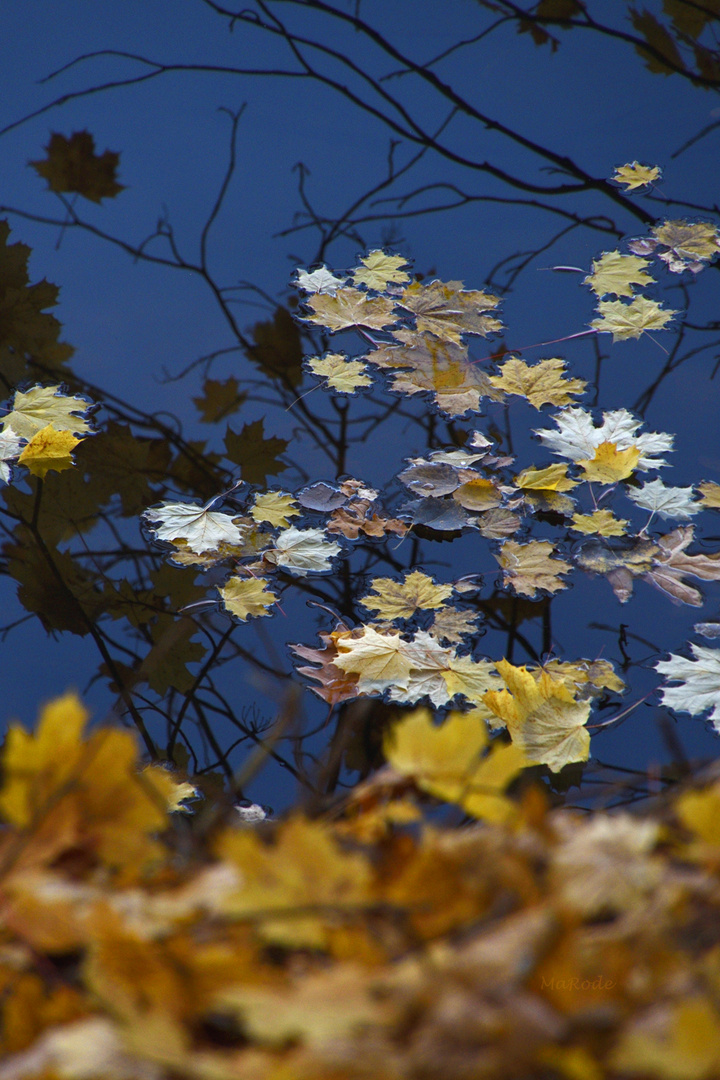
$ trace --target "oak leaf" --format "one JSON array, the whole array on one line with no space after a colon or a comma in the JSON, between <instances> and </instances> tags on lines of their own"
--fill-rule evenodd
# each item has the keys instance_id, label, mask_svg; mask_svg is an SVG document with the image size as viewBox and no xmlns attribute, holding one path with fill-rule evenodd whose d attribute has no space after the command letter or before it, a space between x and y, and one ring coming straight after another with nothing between
<instances>
[{"instance_id":1,"label":"oak leaf","mask_svg":"<svg viewBox=\"0 0 720 1080\"><path fill-rule=\"evenodd\" d=\"M96 155L94 139L87 131L74 132L69 138L55 132L51 133L50 141L46 148L47 159L30 162L40 176L47 180L49 190L60 193L67 192L77 193L98 204L104 198L113 198L125 188L115 180L120 154L107 150L101 155Z\"/></svg>"},{"instance_id":2,"label":"oak leaf","mask_svg":"<svg viewBox=\"0 0 720 1080\"><path fill-rule=\"evenodd\" d=\"M490 381L494 386L508 394L525 397L537 410L544 404L564 406L570 403L573 396L584 393L587 385L584 380L577 378L566 378L566 365L561 359L555 358L543 360L534 365L528 365L519 358L511 357L500 368L500 375L490 377Z\"/></svg>"},{"instance_id":3,"label":"oak leaf","mask_svg":"<svg viewBox=\"0 0 720 1080\"><path fill-rule=\"evenodd\" d=\"M229 579L225 586L219 589L225 608L240 619L244 621L251 617L258 617L270 615L269 609L279 598L268 589L269 582L264 579L235 577Z\"/></svg>"},{"instance_id":4,"label":"oak leaf","mask_svg":"<svg viewBox=\"0 0 720 1080\"><path fill-rule=\"evenodd\" d=\"M609 301L601 300L598 305L599 317L588 325L599 333L608 332L613 335L613 342L640 338L644 332L651 330L660 330L680 312L675 310L665 309L657 302L643 296L638 296L628 304L621 300Z\"/></svg>"},{"instance_id":5,"label":"oak leaf","mask_svg":"<svg viewBox=\"0 0 720 1080\"><path fill-rule=\"evenodd\" d=\"M34 434L18 458L18 463L26 466L33 475L44 478L49 470L53 470L59 472L71 468L74 464L71 452L81 441L68 431L59 431L50 424Z\"/></svg>"},{"instance_id":6,"label":"oak leaf","mask_svg":"<svg viewBox=\"0 0 720 1080\"><path fill-rule=\"evenodd\" d=\"M500 552L496 557L504 572L505 584L511 585L518 594L534 599L539 589L554 593L567 587L566 583L560 580L560 575L568 572L571 568L571 564L561 559L551 557L556 551L552 543L545 541L530 541L524 545L512 540L506 540L502 545Z\"/></svg>"},{"instance_id":7,"label":"oak leaf","mask_svg":"<svg viewBox=\"0 0 720 1080\"><path fill-rule=\"evenodd\" d=\"M496 714L506 725L514 743L526 753L529 762L545 764L555 773L569 763L588 760L590 737L586 727L591 707L589 701L577 701L566 685L543 672L538 681L525 667L516 667L502 659L495 666L508 688L500 691L489 691L484 698L484 704Z\"/></svg>"},{"instance_id":8,"label":"oak leaf","mask_svg":"<svg viewBox=\"0 0 720 1080\"><path fill-rule=\"evenodd\" d=\"M454 589L451 585L436 585L430 577L418 570L406 575L404 582L400 583L388 578L376 578L372 580L371 585L373 591L360 599L360 603L369 610L376 612L380 618L390 621L398 619L410 619L419 610L431 610L441 608Z\"/></svg>"}]
</instances>

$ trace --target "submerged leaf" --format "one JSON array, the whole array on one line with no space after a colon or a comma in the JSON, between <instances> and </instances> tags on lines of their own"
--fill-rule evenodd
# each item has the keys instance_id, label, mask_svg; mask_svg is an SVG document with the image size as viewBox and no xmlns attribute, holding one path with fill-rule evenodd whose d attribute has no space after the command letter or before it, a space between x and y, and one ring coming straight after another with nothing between
<instances>
[{"instance_id":1,"label":"submerged leaf","mask_svg":"<svg viewBox=\"0 0 720 1080\"><path fill-rule=\"evenodd\" d=\"M503 543L497 559L504 571L505 583L511 585L517 593L534 599L539 589L554 593L567 587L567 583L560 580L560 575L568 572L571 568L571 564L559 558L550 558L557 552L553 544L547 541L531 541L523 545L513 540L508 540Z\"/></svg>"}]
</instances>

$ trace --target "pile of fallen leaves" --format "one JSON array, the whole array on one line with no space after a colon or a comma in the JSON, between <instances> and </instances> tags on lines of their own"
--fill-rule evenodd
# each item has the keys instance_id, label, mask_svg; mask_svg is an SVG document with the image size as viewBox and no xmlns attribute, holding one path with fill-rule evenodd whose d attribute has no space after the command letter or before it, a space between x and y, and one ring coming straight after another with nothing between
<instances>
[{"instance_id":1,"label":"pile of fallen leaves","mask_svg":"<svg viewBox=\"0 0 720 1080\"><path fill-rule=\"evenodd\" d=\"M2 755L0 859L0 1080L116 1080L300 1078L548 1078L658 1077L703 1080L720 1074L720 782L710 776L635 814L550 809L542 792L529 784L498 793L518 769L517 746L488 750L472 713L454 713L438 728L424 709L408 714L386 733L386 766L346 798L318 812L251 824L234 808L196 802L193 815L181 812L196 793L192 783L158 765L142 766L133 734L113 727L85 730L87 714L72 694L45 707L34 735L12 725Z\"/></svg>"}]
</instances>

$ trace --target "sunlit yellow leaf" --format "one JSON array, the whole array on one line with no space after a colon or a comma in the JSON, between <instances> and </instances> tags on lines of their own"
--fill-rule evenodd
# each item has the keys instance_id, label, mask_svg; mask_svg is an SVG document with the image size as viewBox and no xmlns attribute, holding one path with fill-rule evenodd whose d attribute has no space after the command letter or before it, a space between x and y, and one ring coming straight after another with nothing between
<instances>
[{"instance_id":1,"label":"sunlit yellow leaf","mask_svg":"<svg viewBox=\"0 0 720 1080\"><path fill-rule=\"evenodd\" d=\"M703 505L712 508L716 508L720 509L720 484L708 481L698 485L697 489L702 496L701 501Z\"/></svg>"},{"instance_id":2,"label":"sunlit yellow leaf","mask_svg":"<svg viewBox=\"0 0 720 1080\"><path fill-rule=\"evenodd\" d=\"M635 161L617 168L612 179L618 183L626 186L626 191L634 190L648 185L661 178L661 169L656 166L645 166Z\"/></svg>"},{"instance_id":3,"label":"sunlit yellow leaf","mask_svg":"<svg viewBox=\"0 0 720 1080\"><path fill-rule=\"evenodd\" d=\"M623 519L617 519L609 509L601 509L589 514L573 514L571 528L582 533L589 534L595 533L604 536L619 536L625 533L628 522Z\"/></svg>"},{"instance_id":4,"label":"sunlit yellow leaf","mask_svg":"<svg viewBox=\"0 0 720 1080\"><path fill-rule=\"evenodd\" d=\"M515 667L503 659L495 665L508 689L486 693L484 702L506 725L514 742L524 750L529 761L545 764L555 773L571 762L586 761L589 755L590 737L585 725L589 717L591 705L589 701L576 701L568 686L543 672L538 681L525 667Z\"/></svg>"},{"instance_id":5,"label":"sunlit yellow leaf","mask_svg":"<svg viewBox=\"0 0 720 1080\"><path fill-rule=\"evenodd\" d=\"M381 297L371 297L365 292L349 287L338 289L337 295L315 294L308 297L305 302L313 314L304 317L311 323L327 328L331 333L355 326L362 326L374 329L381 329L391 325L398 320L394 312L396 301Z\"/></svg>"},{"instance_id":6,"label":"sunlit yellow leaf","mask_svg":"<svg viewBox=\"0 0 720 1080\"><path fill-rule=\"evenodd\" d=\"M567 476L568 463L556 463L541 469L529 468L522 471L515 479L516 486L521 489L556 491L567 491L577 486L578 482Z\"/></svg>"},{"instance_id":7,"label":"sunlit yellow leaf","mask_svg":"<svg viewBox=\"0 0 720 1080\"><path fill-rule=\"evenodd\" d=\"M560 575L571 570L571 564L561 559L550 558L555 551L553 544L547 541L530 541L524 545L512 540L508 540L503 543L499 555L495 556L503 569L506 584L511 584L516 592L531 598L535 597L539 589L554 592L567 587L565 582L560 580Z\"/></svg>"},{"instance_id":8,"label":"sunlit yellow leaf","mask_svg":"<svg viewBox=\"0 0 720 1080\"><path fill-rule=\"evenodd\" d=\"M265 492L261 494L256 494L253 505L250 509L250 514L256 522L268 522L274 527L287 528L290 524L290 517L299 516L301 512L293 496L284 492Z\"/></svg>"},{"instance_id":9,"label":"sunlit yellow leaf","mask_svg":"<svg viewBox=\"0 0 720 1080\"><path fill-rule=\"evenodd\" d=\"M599 297L609 294L631 297L634 292L633 285L645 286L654 280L643 268L649 265L649 260L632 255L625 255L618 251L603 253L600 259L593 261L592 274L586 277L583 283L588 284Z\"/></svg>"},{"instance_id":10,"label":"sunlit yellow leaf","mask_svg":"<svg viewBox=\"0 0 720 1080\"><path fill-rule=\"evenodd\" d=\"M490 480L479 477L461 484L452 494L453 499L467 509L475 511L484 511L500 505L503 499L502 493L498 489Z\"/></svg>"},{"instance_id":11,"label":"sunlit yellow leaf","mask_svg":"<svg viewBox=\"0 0 720 1080\"><path fill-rule=\"evenodd\" d=\"M226 609L239 618L244 621L251 617L258 617L270 615L269 609L278 600L277 596L268 589L268 581L264 579L241 577L236 576L229 579L226 585L219 590Z\"/></svg>"},{"instance_id":12,"label":"sunlit yellow leaf","mask_svg":"<svg viewBox=\"0 0 720 1080\"><path fill-rule=\"evenodd\" d=\"M585 475L585 480L602 484L614 484L630 476L637 466L640 456L640 452L637 446L631 446L623 450L618 450L616 444L612 442L602 442L596 449L593 459L578 460L577 464L583 468Z\"/></svg>"},{"instance_id":13,"label":"sunlit yellow leaf","mask_svg":"<svg viewBox=\"0 0 720 1080\"><path fill-rule=\"evenodd\" d=\"M18 463L24 465L35 475L44 478L49 470L60 472L72 467L74 463L71 453L81 440L78 439L68 431L58 431L51 424L36 433L25 447L18 458Z\"/></svg>"},{"instance_id":14,"label":"sunlit yellow leaf","mask_svg":"<svg viewBox=\"0 0 720 1080\"><path fill-rule=\"evenodd\" d=\"M79 397L70 397L58 393L59 386L46 387L36 386L26 392L16 391L11 412L2 419L2 430L10 428L18 435L29 440L35 434L49 425L57 430L83 434L91 430L90 425L80 414L85 412L89 407L89 402Z\"/></svg>"},{"instance_id":15,"label":"sunlit yellow leaf","mask_svg":"<svg viewBox=\"0 0 720 1080\"><path fill-rule=\"evenodd\" d=\"M461 344L463 334L479 334L485 336L502 328L502 324L496 319L486 315L485 311L495 308L499 303L499 298L485 292L464 290L461 282L447 282L433 281L427 284L413 281L402 293L397 302L415 315L419 332L428 332L443 340Z\"/></svg>"},{"instance_id":16,"label":"sunlit yellow leaf","mask_svg":"<svg viewBox=\"0 0 720 1080\"><path fill-rule=\"evenodd\" d=\"M313 373L324 378L329 386L339 392L352 393L359 387L372 385L372 378L367 373L366 365L362 362L348 359L345 355L332 353L321 358L313 357L308 361L308 366Z\"/></svg>"}]
</instances>

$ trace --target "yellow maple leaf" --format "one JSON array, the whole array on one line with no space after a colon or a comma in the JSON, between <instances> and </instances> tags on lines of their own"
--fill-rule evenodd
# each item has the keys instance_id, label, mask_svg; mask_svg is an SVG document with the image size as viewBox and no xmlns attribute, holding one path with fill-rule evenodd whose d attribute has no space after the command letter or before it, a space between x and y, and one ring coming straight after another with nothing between
<instances>
[{"instance_id":1,"label":"yellow maple leaf","mask_svg":"<svg viewBox=\"0 0 720 1080\"><path fill-rule=\"evenodd\" d=\"M418 787L439 799L459 805L471 816L494 822L507 821L514 811L514 806L502 793L527 763L520 747L495 744L491 746L485 721L474 712L466 714L452 712L440 726L433 723L433 714L427 708L420 708L407 715L389 729L384 736L383 751L390 765L403 775L412 777Z\"/></svg>"},{"instance_id":2,"label":"yellow maple leaf","mask_svg":"<svg viewBox=\"0 0 720 1080\"><path fill-rule=\"evenodd\" d=\"M552 660L545 663L541 668L533 669L532 674L538 681L543 671L552 676L566 682L576 693L578 688L582 691L592 687L599 689L608 689L621 694L626 688L625 683L617 676L611 662L603 660L580 660L573 662L568 662L557 660Z\"/></svg>"},{"instance_id":3,"label":"yellow maple leaf","mask_svg":"<svg viewBox=\"0 0 720 1080\"><path fill-rule=\"evenodd\" d=\"M640 451L637 446L631 446L624 450L618 450L616 444L612 442L602 442L596 448L595 453L592 459L583 459L576 461L584 470L586 481L604 484L614 484L631 475L637 466L640 456Z\"/></svg>"},{"instance_id":4,"label":"yellow maple leaf","mask_svg":"<svg viewBox=\"0 0 720 1080\"><path fill-rule=\"evenodd\" d=\"M377 612L380 618L390 621L411 618L418 609L431 610L441 608L454 589L451 585L436 585L430 577L419 571L412 571L401 584L389 578L374 578L370 584L374 592L362 597L360 601L368 610Z\"/></svg>"},{"instance_id":5,"label":"yellow maple leaf","mask_svg":"<svg viewBox=\"0 0 720 1080\"><path fill-rule=\"evenodd\" d=\"M577 378L565 378L566 366L563 360L556 358L545 359L534 365L529 365L517 357L511 357L500 367L501 375L489 376L492 384L506 393L525 397L537 410L546 403L558 406L564 406L571 403L572 397L584 393L587 384L584 380Z\"/></svg>"},{"instance_id":6,"label":"yellow maple leaf","mask_svg":"<svg viewBox=\"0 0 720 1080\"><path fill-rule=\"evenodd\" d=\"M376 249L360 260L361 265L353 270L352 275L353 281L356 285L365 284L368 288L381 291L385 289L389 282L400 283L409 281L409 276L403 268L407 265L407 261L403 256L393 255L388 255L380 249Z\"/></svg>"},{"instance_id":7,"label":"yellow maple leaf","mask_svg":"<svg viewBox=\"0 0 720 1080\"><path fill-rule=\"evenodd\" d=\"M67 431L59 431L49 424L36 433L25 447L18 458L18 463L26 466L32 474L44 478L49 470L60 472L73 467L74 462L70 452L82 441Z\"/></svg>"},{"instance_id":8,"label":"yellow maple leaf","mask_svg":"<svg viewBox=\"0 0 720 1080\"><path fill-rule=\"evenodd\" d=\"M333 659L334 665L345 672L358 675L358 689L360 693L371 693L382 692L393 686L407 689L414 663L407 655L407 644L398 633L380 633L369 626L362 626L359 631L351 632L341 631L331 635L339 654Z\"/></svg>"},{"instance_id":9,"label":"yellow maple leaf","mask_svg":"<svg viewBox=\"0 0 720 1080\"><path fill-rule=\"evenodd\" d=\"M604 252L599 259L592 263L592 274L586 277L583 283L588 284L599 297L609 294L629 297L633 295L633 285L644 286L655 281L643 268L649 265L649 260L632 255L626 255L616 250L611 252Z\"/></svg>"},{"instance_id":10,"label":"yellow maple leaf","mask_svg":"<svg viewBox=\"0 0 720 1080\"><path fill-rule=\"evenodd\" d=\"M661 253L659 257L667 263L669 269L674 272L681 272L686 269L699 270L704 263L708 262L720 252L720 234L714 224L707 222L689 223L683 220L665 222L653 228L652 232L660 243L668 248L668 252Z\"/></svg>"},{"instance_id":11,"label":"yellow maple leaf","mask_svg":"<svg viewBox=\"0 0 720 1080\"><path fill-rule=\"evenodd\" d=\"M573 514L571 528L585 534L591 534L595 533L604 536L619 536L625 534L628 522L623 519L617 519L609 509L601 509L589 514Z\"/></svg>"},{"instance_id":12,"label":"yellow maple leaf","mask_svg":"<svg viewBox=\"0 0 720 1080\"><path fill-rule=\"evenodd\" d=\"M305 302L313 313L305 317L307 321L326 328L332 333L355 326L362 326L375 329L382 329L396 322L398 317L393 314L396 305L396 301L381 297L369 297L367 293L350 287L339 288L336 295L316 294L307 298Z\"/></svg>"},{"instance_id":13,"label":"yellow maple leaf","mask_svg":"<svg viewBox=\"0 0 720 1080\"><path fill-rule=\"evenodd\" d=\"M278 600L277 596L268 589L268 580L260 578L244 578L236 576L229 579L225 586L219 589L225 608L238 618L244 621L251 617L262 617L270 614L268 609Z\"/></svg>"},{"instance_id":14,"label":"yellow maple leaf","mask_svg":"<svg viewBox=\"0 0 720 1080\"><path fill-rule=\"evenodd\" d=\"M250 514L253 519L258 522L268 522L274 527L285 528L289 526L291 517L298 516L301 512L292 495L281 491L256 494Z\"/></svg>"},{"instance_id":15,"label":"yellow maple leaf","mask_svg":"<svg viewBox=\"0 0 720 1080\"><path fill-rule=\"evenodd\" d=\"M67 396L59 393L60 386L43 387L36 386L25 392L17 391L14 398L12 410L2 420L2 431L10 428L18 435L29 440L38 432L49 425L60 431L67 431L77 434L83 434L92 430L86 419L76 414L85 412L91 404L83 398Z\"/></svg>"},{"instance_id":16,"label":"yellow maple leaf","mask_svg":"<svg viewBox=\"0 0 720 1080\"><path fill-rule=\"evenodd\" d=\"M547 541L530 541L524 545L512 540L508 540L503 543L499 554L495 556L503 569L505 584L511 584L516 592L531 598L535 597L539 588L553 593L567 587L565 582L561 581L559 575L568 572L571 568L571 564L559 558L550 558L555 551L553 544Z\"/></svg>"},{"instance_id":17,"label":"yellow maple leaf","mask_svg":"<svg viewBox=\"0 0 720 1080\"><path fill-rule=\"evenodd\" d=\"M612 178L616 183L626 185L625 190L629 191L649 185L662 177L661 169L656 166L645 166L635 161L617 168Z\"/></svg>"},{"instance_id":18,"label":"yellow maple leaf","mask_svg":"<svg viewBox=\"0 0 720 1080\"><path fill-rule=\"evenodd\" d=\"M485 315L485 311L495 308L500 302L499 298L482 291L463 290L461 282L442 282L435 280L426 285L415 281L406 288L398 299L400 306L415 314L418 332L428 332L443 340L461 344L463 334L478 334L485 336L502 328L502 324L495 318Z\"/></svg>"},{"instance_id":19,"label":"yellow maple leaf","mask_svg":"<svg viewBox=\"0 0 720 1080\"><path fill-rule=\"evenodd\" d=\"M577 486L578 482L567 476L568 463L556 463L542 469L528 468L515 477L515 484L520 489L555 491L567 491Z\"/></svg>"},{"instance_id":20,"label":"yellow maple leaf","mask_svg":"<svg viewBox=\"0 0 720 1080\"><path fill-rule=\"evenodd\" d=\"M634 338L640 338L645 331L662 329L679 312L664 308L658 303L643 296L637 296L629 305L620 300L612 301L600 301L597 308L600 317L592 321L589 325L598 332L612 332L614 342Z\"/></svg>"},{"instance_id":21,"label":"yellow maple leaf","mask_svg":"<svg viewBox=\"0 0 720 1080\"><path fill-rule=\"evenodd\" d=\"M340 392L353 394L358 387L372 385L372 378L367 372L366 365L362 362L348 359L344 354L331 353L322 358L314 357L308 361L308 366L313 373L324 378L328 386Z\"/></svg>"},{"instance_id":22,"label":"yellow maple leaf","mask_svg":"<svg viewBox=\"0 0 720 1080\"><path fill-rule=\"evenodd\" d=\"M577 701L566 684L543 672L538 680L524 667L516 667L502 659L494 665L508 688L500 691L487 691L483 703L505 723L513 741L524 750L529 762L547 765L555 773L569 763L588 760L590 737L585 725L589 717L591 705L589 701Z\"/></svg>"},{"instance_id":23,"label":"yellow maple leaf","mask_svg":"<svg viewBox=\"0 0 720 1080\"><path fill-rule=\"evenodd\" d=\"M467 509L475 511L483 511L500 505L503 500L502 494L490 480L480 477L462 483L452 494L452 498Z\"/></svg>"}]
</instances>

